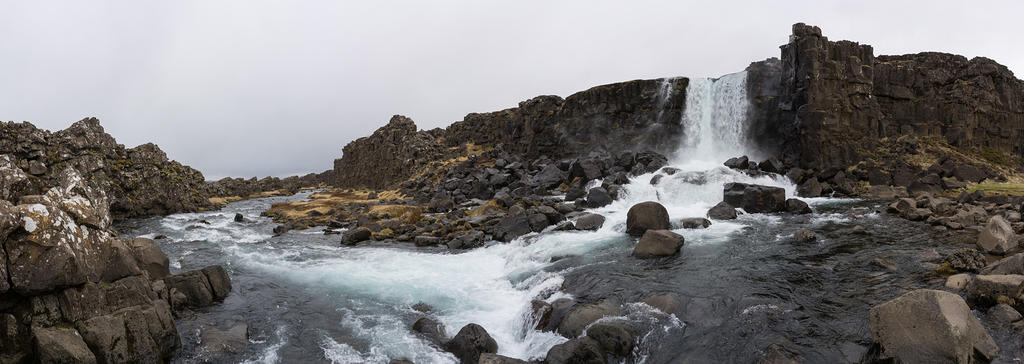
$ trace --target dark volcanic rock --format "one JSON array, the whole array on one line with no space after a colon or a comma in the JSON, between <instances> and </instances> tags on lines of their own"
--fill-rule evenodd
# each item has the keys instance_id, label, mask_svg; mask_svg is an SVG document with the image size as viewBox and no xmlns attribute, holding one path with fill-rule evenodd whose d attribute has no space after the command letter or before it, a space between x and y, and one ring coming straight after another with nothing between
<instances>
[{"instance_id":1,"label":"dark volcanic rock","mask_svg":"<svg viewBox=\"0 0 1024 364\"><path fill-rule=\"evenodd\" d=\"M651 229L646 231L633 250L632 255L638 258L652 258L676 255L685 242L683 236L667 230L655 230Z\"/></svg>"},{"instance_id":2,"label":"dark volcanic rock","mask_svg":"<svg viewBox=\"0 0 1024 364\"><path fill-rule=\"evenodd\" d=\"M1019 142L1024 129L1024 104L1013 100L1024 100L1024 82L1016 78L1010 70L989 59L978 57L971 59L956 55L932 52L894 56L875 56L871 46L848 41L831 41L822 35L819 28L800 23L794 25L790 42L782 47L778 109L763 119L764 124L774 126L799 125L799 131L789 129L780 146L804 168L822 170L832 167L841 168L857 164L885 138L895 139L905 136L922 136L937 137L958 148L967 149L982 147L1017 156L1024 155L1024 143ZM893 173L894 185L908 186L913 182L900 178L908 174L896 169ZM963 174L964 179L978 180L984 176L976 173Z\"/></svg>"},{"instance_id":3,"label":"dark volcanic rock","mask_svg":"<svg viewBox=\"0 0 1024 364\"><path fill-rule=\"evenodd\" d=\"M602 227L606 219L603 215L589 213L578 218L575 224L575 229L580 230L587 230L596 231Z\"/></svg>"},{"instance_id":4,"label":"dark volcanic rock","mask_svg":"<svg viewBox=\"0 0 1024 364\"><path fill-rule=\"evenodd\" d=\"M342 234L341 243L343 245L354 245L361 242L369 240L372 236L372 232L369 228L363 227L359 227L346 231Z\"/></svg>"},{"instance_id":5,"label":"dark volcanic rock","mask_svg":"<svg viewBox=\"0 0 1024 364\"><path fill-rule=\"evenodd\" d=\"M659 203L651 201L639 203L631 207L627 213L627 233L634 236L642 236L649 229L659 230L671 229L670 218L665 207Z\"/></svg>"},{"instance_id":6,"label":"dark volcanic rock","mask_svg":"<svg viewBox=\"0 0 1024 364\"><path fill-rule=\"evenodd\" d=\"M729 220L737 218L737 213L735 208L729 204L723 201L713 207L708 211L707 215L710 219L721 220Z\"/></svg>"},{"instance_id":7,"label":"dark volcanic rock","mask_svg":"<svg viewBox=\"0 0 1024 364\"><path fill-rule=\"evenodd\" d=\"M633 349L635 338L632 330L627 324L620 322L601 322L593 325L587 328L587 336L598 342L600 346L607 352L619 357L625 357L631 353Z\"/></svg>"},{"instance_id":8,"label":"dark volcanic rock","mask_svg":"<svg viewBox=\"0 0 1024 364\"><path fill-rule=\"evenodd\" d=\"M762 213L779 212L785 210L786 206L785 190L777 187L738 183L727 183L724 187L724 201L734 207L742 208L749 213Z\"/></svg>"},{"instance_id":9,"label":"dark volcanic rock","mask_svg":"<svg viewBox=\"0 0 1024 364\"><path fill-rule=\"evenodd\" d=\"M414 331L425 337L428 341L437 346L440 347L445 343L446 335L446 331L444 325L429 318L424 317L419 319L413 324L412 329Z\"/></svg>"},{"instance_id":10,"label":"dark volcanic rock","mask_svg":"<svg viewBox=\"0 0 1024 364\"><path fill-rule=\"evenodd\" d=\"M575 338L583 334L583 332L588 325L604 317L617 316L621 314L621 310L619 304L612 300L606 300L596 303L582 304L572 307L559 322L558 327L558 333L569 338Z\"/></svg>"},{"instance_id":11,"label":"dark volcanic rock","mask_svg":"<svg viewBox=\"0 0 1024 364\"><path fill-rule=\"evenodd\" d=\"M463 327L446 345L446 350L452 353L459 359L461 364L473 364L478 362L481 353L496 353L498 349L498 345L485 329L478 325L471 323Z\"/></svg>"},{"instance_id":12,"label":"dark volcanic rock","mask_svg":"<svg viewBox=\"0 0 1024 364\"><path fill-rule=\"evenodd\" d=\"M702 229L710 227L713 224L708 219L697 217L692 218L687 218L679 220L675 226L686 229Z\"/></svg>"},{"instance_id":13,"label":"dark volcanic rock","mask_svg":"<svg viewBox=\"0 0 1024 364\"><path fill-rule=\"evenodd\" d=\"M785 202L786 210L787 212L799 214L808 214L813 212L807 203L801 200L797 199L787 199Z\"/></svg>"},{"instance_id":14,"label":"dark volcanic rock","mask_svg":"<svg viewBox=\"0 0 1024 364\"><path fill-rule=\"evenodd\" d=\"M550 348L545 359L545 363L550 364L606 364L604 353L599 343L591 337L576 338Z\"/></svg>"},{"instance_id":15,"label":"dark volcanic rock","mask_svg":"<svg viewBox=\"0 0 1024 364\"><path fill-rule=\"evenodd\" d=\"M592 208L596 208L606 206L612 203L613 198L609 195L608 191L601 187L596 187L589 190L586 198L588 207Z\"/></svg>"}]
</instances>

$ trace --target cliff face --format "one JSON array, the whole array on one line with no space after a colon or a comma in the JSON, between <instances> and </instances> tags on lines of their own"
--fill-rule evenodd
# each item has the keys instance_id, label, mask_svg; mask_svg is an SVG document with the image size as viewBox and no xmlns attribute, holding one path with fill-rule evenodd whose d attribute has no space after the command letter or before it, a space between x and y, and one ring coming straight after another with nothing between
<instances>
[{"instance_id":1,"label":"cliff face","mask_svg":"<svg viewBox=\"0 0 1024 364\"><path fill-rule=\"evenodd\" d=\"M880 139L907 135L941 137L951 145L960 148L984 148L1024 157L1024 82L1018 79L1006 68L987 58L967 59L961 56L941 53L925 53L897 56L874 56L871 46L848 41L829 41L817 27L795 24L790 42L782 47L781 67L779 71L778 110L764 113L758 123L783 130L784 153L805 168L823 169L848 166L859 162L865 153L878 145Z\"/></svg>"},{"instance_id":2,"label":"cliff face","mask_svg":"<svg viewBox=\"0 0 1024 364\"><path fill-rule=\"evenodd\" d=\"M487 148L500 146L505 151L529 158L547 157L555 159L587 154L593 150L614 154L625 151L651 150L664 153L674 150L682 133L680 118L684 107L687 78L672 79L638 80L595 87L563 99L557 96L541 96L521 102L518 107L489 113L473 113L443 130L418 131L411 119L397 115L386 125L370 136L353 141L344 147L342 158L335 161L334 175L336 186L382 188L394 185L414 175L430 163L454 156L451 148L471 144Z\"/></svg>"},{"instance_id":3,"label":"cliff face","mask_svg":"<svg viewBox=\"0 0 1024 364\"><path fill-rule=\"evenodd\" d=\"M109 196L111 213L116 218L136 217L196 210L209 204L202 192L205 184L203 176L199 171L170 160L156 145L149 143L133 148L126 148L105 132L97 119L87 118L75 123L68 128L54 133L40 129L29 123L0 123L0 152L10 154L14 159L14 163L28 174L27 183L15 192L14 198L24 195L42 194L47 187L55 184L60 172L70 166L81 172L86 178Z\"/></svg>"}]
</instances>

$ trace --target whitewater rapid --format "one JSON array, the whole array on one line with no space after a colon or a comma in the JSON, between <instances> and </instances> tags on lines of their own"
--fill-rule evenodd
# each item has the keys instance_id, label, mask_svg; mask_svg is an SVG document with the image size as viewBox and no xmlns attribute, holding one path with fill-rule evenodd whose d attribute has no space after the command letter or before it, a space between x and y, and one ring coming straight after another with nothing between
<instances>
[{"instance_id":1,"label":"whitewater rapid","mask_svg":"<svg viewBox=\"0 0 1024 364\"><path fill-rule=\"evenodd\" d=\"M279 322L273 333L265 335L261 351L247 359L253 362L276 362L291 345L315 345L324 359L341 363L386 363L389 359L406 358L418 363L457 363L456 357L428 344L409 330L413 319L421 315L410 308L420 302L434 307L433 316L447 327L449 338L468 322L482 325L498 343L500 354L526 360L542 359L551 347L568 340L558 334L534 330L530 317L531 301L539 299L549 302L572 296L560 291L566 275L583 266L627 260L632 240L624 234L627 209L641 201L657 201L665 205L673 219L705 216L708 209L721 201L724 183L741 182L783 187L793 197L795 186L782 176L753 177L721 166L725 159L747 153L745 72L714 79L691 79L687 91L686 110L681 120L687 136L669 162L675 173L664 170L633 177L612 204L592 211L607 216L605 225L595 232L550 232L530 234L506 244L496 243L459 254L400 246L339 247L335 237L324 237L318 229L291 232L274 238L270 221L258 213L283 198L236 203L219 212L171 215L160 220L160 227L142 236L168 235L160 242L171 257L174 269L188 269L181 264L203 254L218 255L232 268L255 276L264 275L300 290L282 297L283 306L295 308L294 300L310 300L333 311L314 333L293 323ZM634 355L640 363L656 341L666 336L680 334L686 325L675 316L664 315L642 304L627 304L623 319L648 323L651 329L642 335ZM763 214L732 221L717 221L705 230L675 230L687 239L682 255L691 247L724 242L754 219L772 219ZM552 258L579 256L577 265L567 266ZM243 213L252 223L239 225L232 220L235 212ZM294 342L296 336L317 341L313 344ZM661 174L660 183L651 185L652 177ZM344 334L338 334L332 325L338 326Z\"/></svg>"}]
</instances>

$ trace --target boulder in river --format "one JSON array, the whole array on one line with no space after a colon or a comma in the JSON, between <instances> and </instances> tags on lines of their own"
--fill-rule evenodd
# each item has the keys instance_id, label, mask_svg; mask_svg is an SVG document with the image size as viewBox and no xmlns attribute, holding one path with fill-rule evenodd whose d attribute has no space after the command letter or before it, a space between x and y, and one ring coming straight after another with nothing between
<instances>
[{"instance_id":1,"label":"boulder in river","mask_svg":"<svg viewBox=\"0 0 1024 364\"><path fill-rule=\"evenodd\" d=\"M612 203L613 199L609 193L605 188L601 187L596 187L589 190L586 198L587 206L591 208L597 208L606 206Z\"/></svg>"},{"instance_id":2,"label":"boulder in river","mask_svg":"<svg viewBox=\"0 0 1024 364\"><path fill-rule=\"evenodd\" d=\"M558 326L558 333L569 338L575 338L583 334L583 332L588 325L604 317L617 316L621 314L620 304L613 300L606 300L596 303L582 304L574 306L561 320Z\"/></svg>"},{"instance_id":3,"label":"boulder in river","mask_svg":"<svg viewBox=\"0 0 1024 364\"><path fill-rule=\"evenodd\" d=\"M607 352L619 357L624 357L630 354L633 350L635 339L632 328L627 324L623 322L600 322L592 325L586 329L586 336L591 338L598 342L600 346Z\"/></svg>"},{"instance_id":4,"label":"boulder in river","mask_svg":"<svg viewBox=\"0 0 1024 364\"><path fill-rule=\"evenodd\" d=\"M1017 237L1009 223L1002 217L1002 216L996 215L990 218L978 237L977 244L982 250L992 254L1004 254L1018 246Z\"/></svg>"},{"instance_id":5,"label":"boulder in river","mask_svg":"<svg viewBox=\"0 0 1024 364\"><path fill-rule=\"evenodd\" d=\"M244 222L245 220L244 216L240 213L236 213L234 217L234 221L237 222Z\"/></svg>"},{"instance_id":6,"label":"boulder in river","mask_svg":"<svg viewBox=\"0 0 1024 364\"><path fill-rule=\"evenodd\" d=\"M422 317L413 323L412 330L420 334L430 342L439 347L443 346L446 338L446 331L444 325L430 318Z\"/></svg>"},{"instance_id":7,"label":"boulder in river","mask_svg":"<svg viewBox=\"0 0 1024 364\"><path fill-rule=\"evenodd\" d=\"M350 230L345 231L342 235L341 242L342 245L354 245L361 242L369 240L372 236L373 232L369 228L365 227L357 227Z\"/></svg>"},{"instance_id":8,"label":"boulder in river","mask_svg":"<svg viewBox=\"0 0 1024 364\"><path fill-rule=\"evenodd\" d=\"M547 353L545 360L545 364L607 364L604 353L599 343L595 340L589 337L582 337L569 340L564 343L553 346Z\"/></svg>"},{"instance_id":9,"label":"boulder in river","mask_svg":"<svg viewBox=\"0 0 1024 364\"><path fill-rule=\"evenodd\" d=\"M658 202L649 201L639 203L631 207L627 213L627 233L634 236L642 236L648 230L663 230L671 228L670 219L667 209Z\"/></svg>"},{"instance_id":10,"label":"boulder in river","mask_svg":"<svg viewBox=\"0 0 1024 364\"><path fill-rule=\"evenodd\" d=\"M606 219L604 216L598 214L588 213L578 218L574 225L576 230L587 230L596 231L602 227Z\"/></svg>"},{"instance_id":11,"label":"boulder in river","mask_svg":"<svg viewBox=\"0 0 1024 364\"><path fill-rule=\"evenodd\" d=\"M911 363L962 363L987 362L999 353L996 343L981 324L961 297L953 293L935 290L919 289L892 300L873 307L870 311L870 328L876 343L880 346L879 359L891 359L898 362Z\"/></svg>"},{"instance_id":12,"label":"boulder in river","mask_svg":"<svg viewBox=\"0 0 1024 364\"><path fill-rule=\"evenodd\" d=\"M446 344L445 348L459 359L461 364L473 364L478 363L481 353L497 353L498 347L497 343L487 332L484 328L474 323L470 323L465 326Z\"/></svg>"},{"instance_id":13,"label":"boulder in river","mask_svg":"<svg viewBox=\"0 0 1024 364\"><path fill-rule=\"evenodd\" d=\"M1018 311L1011 306L1006 304L1001 303L992 307L986 312L986 316L992 321L1005 324L1021 320L1022 316Z\"/></svg>"},{"instance_id":14,"label":"boulder in river","mask_svg":"<svg viewBox=\"0 0 1024 364\"><path fill-rule=\"evenodd\" d=\"M190 271L168 277L164 279L166 284L169 289L174 289L185 295L185 300L184 304L188 307L193 308L205 307L217 302L221 301L226 298L232 289L229 278L225 270L220 266L211 266L203 269ZM173 307L177 310L180 307Z\"/></svg>"},{"instance_id":15,"label":"boulder in river","mask_svg":"<svg viewBox=\"0 0 1024 364\"><path fill-rule=\"evenodd\" d=\"M785 189L778 187L739 183L725 183L723 195L724 201L734 207L742 208L749 213L766 213L779 212L785 210L786 206L786 202Z\"/></svg>"},{"instance_id":16,"label":"boulder in river","mask_svg":"<svg viewBox=\"0 0 1024 364\"><path fill-rule=\"evenodd\" d=\"M786 211L790 213L801 214L808 214L813 212L807 203L801 200L792 198L785 201Z\"/></svg>"},{"instance_id":17,"label":"boulder in river","mask_svg":"<svg viewBox=\"0 0 1024 364\"><path fill-rule=\"evenodd\" d=\"M669 230L647 230L636 245L633 251L632 256L639 258L653 258L676 255L684 244L684 237Z\"/></svg>"},{"instance_id":18,"label":"boulder in river","mask_svg":"<svg viewBox=\"0 0 1024 364\"><path fill-rule=\"evenodd\" d=\"M729 204L723 201L719 203L713 207L708 211L707 215L710 219L719 220L731 220L737 218L737 213L735 208Z\"/></svg>"},{"instance_id":19,"label":"boulder in river","mask_svg":"<svg viewBox=\"0 0 1024 364\"><path fill-rule=\"evenodd\" d=\"M748 165L749 159L746 155L743 156L730 158L724 162L724 165L729 168L736 169L746 169Z\"/></svg>"}]
</instances>

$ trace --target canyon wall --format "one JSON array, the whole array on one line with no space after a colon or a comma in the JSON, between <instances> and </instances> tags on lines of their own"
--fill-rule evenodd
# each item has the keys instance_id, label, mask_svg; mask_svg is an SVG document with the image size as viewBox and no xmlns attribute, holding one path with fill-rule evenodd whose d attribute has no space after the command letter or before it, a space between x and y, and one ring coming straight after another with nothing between
<instances>
[{"instance_id":1,"label":"canyon wall","mask_svg":"<svg viewBox=\"0 0 1024 364\"><path fill-rule=\"evenodd\" d=\"M777 110L764 112L761 119L752 121L763 130L780 130L784 155L802 167L815 169L840 168L855 164L883 138L894 138L906 135L940 137L952 146L966 150L979 148L1024 157L1024 81L1018 79L1004 66L982 56L970 59L957 55L931 52L894 56L875 56L871 46L848 41L829 41L818 28L800 23L794 25L790 42L781 47L781 66L777 70L778 92L773 96L778 98ZM757 65L764 69L773 60Z\"/></svg>"},{"instance_id":2,"label":"canyon wall","mask_svg":"<svg viewBox=\"0 0 1024 364\"><path fill-rule=\"evenodd\" d=\"M667 154L675 150L682 134L680 119L685 102L687 78L638 80L599 86L572 95L564 99L557 96L540 96L521 102L518 107L489 113L473 113L445 128L419 132L412 120L403 116L396 116L386 125L369 136L355 140L344 147L342 158L335 160L334 184L343 187L387 188L412 177L434 162L454 157L459 146L470 144L483 148L496 148L532 159L543 157L555 159L584 155L590 152L606 152L612 154L627 151L654 151Z\"/></svg>"}]
</instances>

